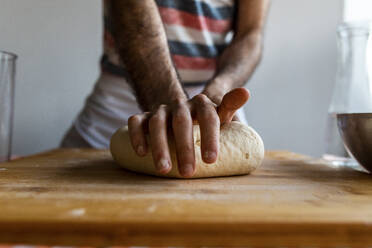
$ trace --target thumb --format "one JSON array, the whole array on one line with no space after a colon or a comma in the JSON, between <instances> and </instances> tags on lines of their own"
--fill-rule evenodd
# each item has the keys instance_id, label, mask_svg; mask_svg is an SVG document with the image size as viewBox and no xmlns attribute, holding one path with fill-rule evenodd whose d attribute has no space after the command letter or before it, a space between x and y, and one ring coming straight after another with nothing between
<instances>
[{"instance_id":1,"label":"thumb","mask_svg":"<svg viewBox=\"0 0 372 248\"><path fill-rule=\"evenodd\" d=\"M218 106L217 110L220 120L221 125L225 123L227 123L231 122L234 115L236 111L244 105L248 100L250 96L250 94L248 90L244 88L236 88L225 94L220 105Z\"/></svg>"}]
</instances>

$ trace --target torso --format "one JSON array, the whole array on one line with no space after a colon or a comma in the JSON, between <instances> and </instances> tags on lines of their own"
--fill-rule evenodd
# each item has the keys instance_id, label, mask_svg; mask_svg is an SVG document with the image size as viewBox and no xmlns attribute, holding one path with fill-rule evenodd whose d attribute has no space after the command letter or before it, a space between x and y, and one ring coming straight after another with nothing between
<instances>
[{"instance_id":1,"label":"torso","mask_svg":"<svg viewBox=\"0 0 372 248\"><path fill-rule=\"evenodd\" d=\"M216 61L218 57L229 42L229 38L231 34L235 9L234 0L156 0L168 40L168 43L174 64L184 85L191 84L199 84L207 82L215 74L216 66ZM110 8L110 0L104 0L105 17L104 46L104 55L102 61L102 69L115 74L124 76L123 68L120 65L120 60L111 31L111 21L108 9Z\"/></svg>"},{"instance_id":2,"label":"torso","mask_svg":"<svg viewBox=\"0 0 372 248\"><path fill-rule=\"evenodd\" d=\"M201 92L206 82L215 74L217 58L229 42L228 37L232 30L234 11L234 0L156 0L165 29L172 58L186 92L191 97ZM112 134L120 127L126 124L130 116L141 112L133 92L126 79L126 72L121 64L114 40L111 34L109 10L111 0L104 0L105 13L104 52L101 63L102 72L93 91L86 101L85 105L75 122L74 127L87 143L96 148L107 148ZM240 120L244 120L243 111L239 111Z\"/></svg>"}]
</instances>

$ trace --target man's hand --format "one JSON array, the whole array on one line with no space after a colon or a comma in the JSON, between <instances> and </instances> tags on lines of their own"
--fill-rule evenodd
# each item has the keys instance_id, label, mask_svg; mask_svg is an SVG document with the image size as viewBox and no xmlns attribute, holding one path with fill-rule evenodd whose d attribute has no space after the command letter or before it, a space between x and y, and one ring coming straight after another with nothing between
<instances>
[{"instance_id":1,"label":"man's hand","mask_svg":"<svg viewBox=\"0 0 372 248\"><path fill-rule=\"evenodd\" d=\"M192 176L195 170L195 160L193 134L193 121L197 121L200 125L201 139L201 152L203 161L207 163L214 163L217 159L219 147L219 139L220 125L230 122L233 118L236 111L245 104L249 97L249 92L243 88L237 88L226 94L223 98L221 104L217 107L205 94L200 94L187 101L182 100L174 102L168 105L161 105L154 111L132 116L128 119L129 131L132 145L134 149L139 156L145 156L148 151L148 145L146 139L146 134L149 134L152 151L152 156L157 170L161 173L167 174L174 165L172 165L167 138L169 134L174 135L179 173L183 176L188 177Z\"/></svg>"},{"instance_id":2,"label":"man's hand","mask_svg":"<svg viewBox=\"0 0 372 248\"><path fill-rule=\"evenodd\" d=\"M238 12L234 38L232 42L219 57L215 77L209 81L202 95L197 96L190 100L181 85L169 51L165 30L155 1L147 1L128 0L124 1L112 1L111 15L113 19L113 36L123 64L130 77L128 79L136 95L137 101L145 113L131 117L128 122L132 145L139 155L144 156L148 151L145 135L149 134L153 157L157 169L163 173L167 173L172 167L166 135L170 134L174 136L180 174L184 176L191 176L195 169L195 157L193 143L192 125L194 120L199 122L201 129L201 148L203 161L210 163L216 161L218 154L219 129L221 124L231 121L235 111L247 101L249 94L245 89L240 88L233 90L225 95L230 90L241 86L248 80L259 60L261 53L262 29L267 10L268 0L239 1Z\"/></svg>"},{"instance_id":3,"label":"man's hand","mask_svg":"<svg viewBox=\"0 0 372 248\"><path fill-rule=\"evenodd\" d=\"M203 92L205 94L217 104L220 103L224 94L232 89L243 86L250 78L261 58L262 50L263 31L270 0L250 0L248 1L236 1L238 8L233 40L218 58L217 65L217 70L213 78L208 83Z\"/></svg>"}]
</instances>

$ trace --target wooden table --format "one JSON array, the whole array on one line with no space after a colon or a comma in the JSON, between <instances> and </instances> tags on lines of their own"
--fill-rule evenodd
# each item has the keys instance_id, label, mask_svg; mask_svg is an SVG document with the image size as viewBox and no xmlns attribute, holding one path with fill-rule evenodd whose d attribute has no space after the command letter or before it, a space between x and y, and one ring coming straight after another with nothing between
<instances>
[{"instance_id":1,"label":"wooden table","mask_svg":"<svg viewBox=\"0 0 372 248\"><path fill-rule=\"evenodd\" d=\"M352 169L331 167L317 160L287 152L268 152L263 166L250 176L187 180L177 179L163 179L131 173L120 168L113 162L109 153L101 150L54 150L49 152L17 160L0 165L0 243L20 243L54 245L87 245L102 246L125 245L188 246L300 246L343 247L347 246L362 247L372 246L372 176Z\"/></svg>"}]
</instances>

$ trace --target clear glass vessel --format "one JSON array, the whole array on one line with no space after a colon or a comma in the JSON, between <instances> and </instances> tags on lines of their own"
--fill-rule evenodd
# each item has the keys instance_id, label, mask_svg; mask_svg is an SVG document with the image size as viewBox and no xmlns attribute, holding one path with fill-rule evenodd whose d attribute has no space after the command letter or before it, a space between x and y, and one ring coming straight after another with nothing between
<instances>
[{"instance_id":1,"label":"clear glass vessel","mask_svg":"<svg viewBox=\"0 0 372 248\"><path fill-rule=\"evenodd\" d=\"M344 145L337 126L337 115L348 113L372 113L372 86L371 82L372 64L372 51L371 24L368 22L354 22L352 23L345 23L339 26L337 33L338 41L338 67L334 89L332 98L328 113L328 120L326 134L326 151L323 157L335 165L348 165L353 166L357 164Z\"/></svg>"},{"instance_id":2,"label":"clear glass vessel","mask_svg":"<svg viewBox=\"0 0 372 248\"><path fill-rule=\"evenodd\" d=\"M0 51L0 163L9 160L11 155L13 121L14 105L15 74L16 64L17 55L7 52Z\"/></svg>"}]
</instances>

